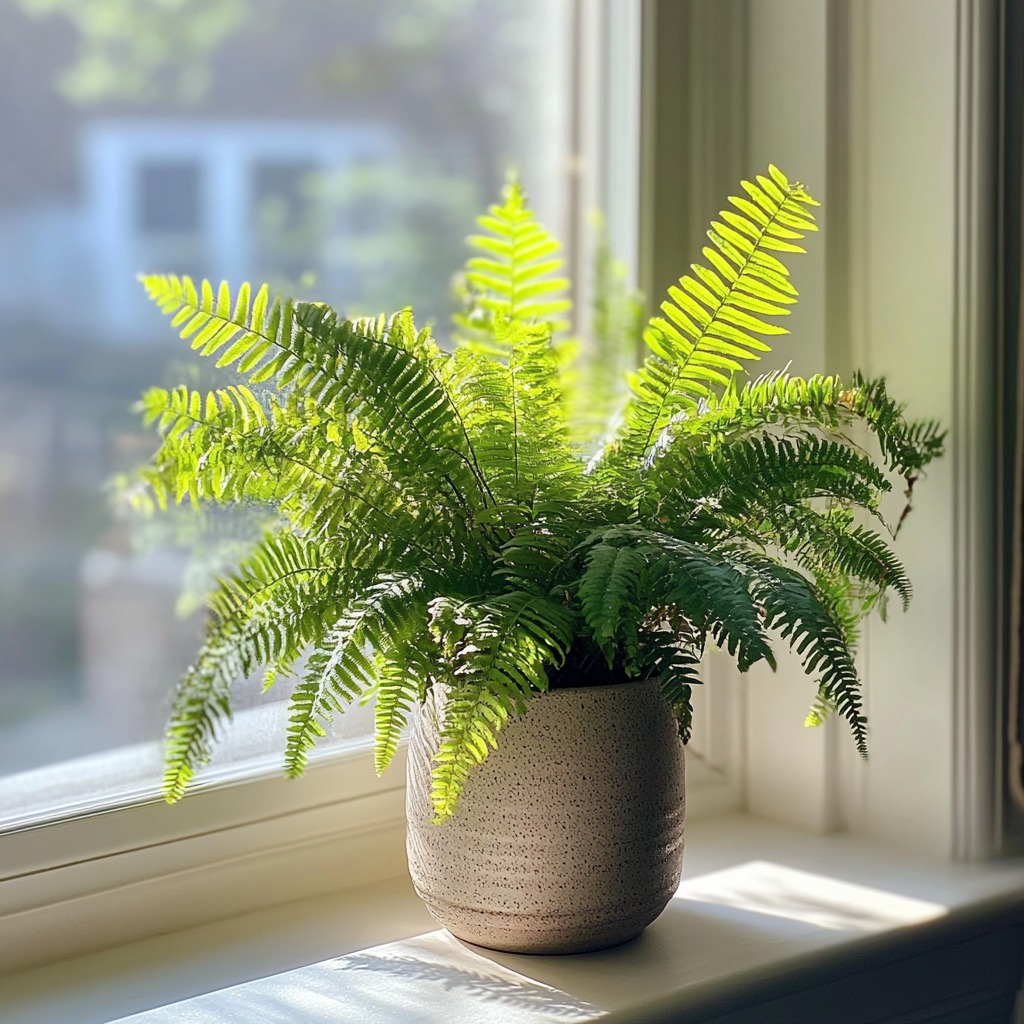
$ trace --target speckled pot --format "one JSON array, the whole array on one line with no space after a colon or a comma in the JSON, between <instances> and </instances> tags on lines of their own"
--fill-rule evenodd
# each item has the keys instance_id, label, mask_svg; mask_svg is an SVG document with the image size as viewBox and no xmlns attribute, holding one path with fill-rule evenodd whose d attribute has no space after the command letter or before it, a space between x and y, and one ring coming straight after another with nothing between
<instances>
[{"instance_id":1,"label":"speckled pot","mask_svg":"<svg viewBox=\"0 0 1024 1024\"><path fill-rule=\"evenodd\" d=\"M507 723L488 759L470 773L455 816L441 825L431 824L430 762L438 746L438 722L444 719L444 694L432 694L415 719L410 743L407 798L409 866L416 890L434 917L460 939L497 950L531 953L579 953L608 947L634 938L659 915L677 889L682 868L684 808L684 756L675 723L655 681L561 689L533 697L524 716Z\"/></svg>"}]
</instances>

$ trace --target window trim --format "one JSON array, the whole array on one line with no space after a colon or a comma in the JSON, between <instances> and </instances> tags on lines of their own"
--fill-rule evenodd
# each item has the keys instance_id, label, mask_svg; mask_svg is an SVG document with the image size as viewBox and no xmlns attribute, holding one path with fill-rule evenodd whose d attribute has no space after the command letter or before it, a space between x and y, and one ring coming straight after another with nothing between
<instances>
[{"instance_id":1,"label":"window trim","mask_svg":"<svg viewBox=\"0 0 1024 1024\"><path fill-rule=\"evenodd\" d=\"M845 229L839 216L827 222L837 239L829 241L818 275L820 293L803 321L828 338L830 361L844 356L873 372L889 372L917 414L938 416L957 434L949 457L923 485L920 502L932 510L903 551L925 606L927 622L913 615L888 626L889 639L870 627L863 663L871 712L883 712L866 766L850 756L846 736L788 732L806 705L807 683L784 675L733 687L736 703L727 711L740 759L723 805L692 788L689 813L699 812L702 799L710 810L743 798L752 812L822 832L839 827L939 856L984 856L991 844L988 817L993 736L982 711L995 690L986 652L987 624L969 602L988 594L993 566L984 539L975 536L986 520L991 426L981 413L994 355L986 333L985 247L990 229L984 204L985 175L976 163L983 141L987 101L983 59L993 30L986 0L826 4L822 0L788 0L771 7L771 32L757 20L759 6L737 1L745 20L737 52L750 62L749 77L738 76L746 100L766 89L825 98L805 136L794 138L784 107L750 128L744 164L769 156L794 167L833 205L845 204ZM346 771L355 778L369 766L369 753L315 764L304 780L264 779L197 792L181 809L207 807L214 816L248 806L254 810L225 828L187 831L156 843L124 842L90 859L21 874L0 883L0 949L16 951L22 965L403 872L401 781L345 790ZM941 159L914 184L940 197L947 179L957 186L933 224L937 244L915 280L935 286L939 317L945 304L956 310L932 349L938 380L920 380L866 331L894 302L871 263L879 248L907 246L899 224L886 224L870 201L878 189L908 189L913 173L884 159L884 142L905 129L900 117L923 86L918 80L898 79L905 91L878 111L879 96L892 86L890 70L909 46L928 65L928 73L957 85L931 99L955 123L935 141ZM58 848L81 828L110 838L155 812L151 804L40 832L30 841ZM644 284L652 280L650 175L655 167L666 189L679 166L656 154L641 169L641 252ZM667 26L652 20L712 6L643 0L645 47ZM929 679L894 655L899 643L945 667ZM643 143L674 129L665 102L655 118L645 105ZM826 119L846 104L845 145L837 151L825 131ZM824 264L856 313L845 326L832 323L837 305ZM153 871L124 885L123 867L149 859ZM266 816L264 801L287 798L295 813ZM925 7L941 31L920 33L919 19ZM338 815L337 828L317 828L325 808ZM900 764L931 765L932 772L898 772ZM44 900L50 882L59 884L60 901ZM851 19L846 36L835 31L837 16ZM800 60L787 60L786 42L800 50ZM922 332L916 320L905 325L910 339ZM917 721L900 718L900 708L920 713ZM102 914L104 932L85 926ZM921 708L921 686L927 686L927 707Z\"/></svg>"},{"instance_id":2,"label":"window trim","mask_svg":"<svg viewBox=\"0 0 1024 1024\"><path fill-rule=\"evenodd\" d=\"M249 771L229 780L201 776L183 802L168 810L158 796L0 834L0 974L302 897L343 890L405 873L405 749L401 750L381 781L373 773L372 744L366 741L336 752L314 753L307 773L296 781L280 777L279 761L268 756L265 773L254 778ZM616 152L610 125L602 116L601 92L586 92L585 75L609 70L577 52L570 72L573 103L589 102L591 109L579 113L590 129L570 136L574 157L567 168L570 223L581 228L567 240L569 261L578 263L590 240L588 215L595 202L615 200L611 221L629 244L628 222L637 204L629 159L623 159L607 179L603 159ZM597 5L571 0L566 10L589 21L589 45L623 61L616 82L640 72L639 56L627 46L612 46L606 33L632 25L635 46L639 46L639 5L633 0L603 0ZM126 129L124 123L101 122L85 144L86 161L97 170L124 150L139 160L160 156L167 140L164 130ZM690 776L707 778L701 795L690 794L689 814L715 813L736 807L736 791L722 785L721 775L695 768ZM307 142L309 125L288 122L270 134ZM193 126L178 125L196 144L213 140ZM100 211L116 189L108 181L92 206ZM266 135L263 127L249 130L254 139Z\"/></svg>"},{"instance_id":3,"label":"window trim","mask_svg":"<svg viewBox=\"0 0 1024 1024\"><path fill-rule=\"evenodd\" d=\"M401 748L382 780L373 773L372 742L366 739L334 755L319 755L302 778L293 780L276 775L206 783L172 809L156 799L0 836L3 853L0 895L0 974L249 910L375 882L404 871L405 750ZM85 927L90 920L103 922L103 928Z\"/></svg>"},{"instance_id":4,"label":"window trim","mask_svg":"<svg viewBox=\"0 0 1024 1024\"><path fill-rule=\"evenodd\" d=\"M739 175L754 173L772 161L805 180L823 204L822 237L811 241L813 258L798 269L803 300L791 323L793 372L839 371L884 374L915 416L933 416L950 428L948 455L916 488L920 510L898 547L919 590L910 612L883 627L868 621L859 658L872 730L870 761L861 763L838 722L816 731L801 727L810 694L798 663L781 658L777 674L756 670L743 686L742 788L749 811L813 831L850 830L931 855L977 860L994 852L995 674L993 660L994 530L992 379L995 363L992 281L995 80L999 3L991 0L829 0L732 1L714 5L644 0L645 86L641 220L641 280L649 298L689 260L693 234L707 223L700 203L720 203L722 182L738 180L725 123L743 125ZM713 104L703 108L693 82L704 61L715 78ZM907 294L929 296L915 307Z\"/></svg>"}]
</instances>

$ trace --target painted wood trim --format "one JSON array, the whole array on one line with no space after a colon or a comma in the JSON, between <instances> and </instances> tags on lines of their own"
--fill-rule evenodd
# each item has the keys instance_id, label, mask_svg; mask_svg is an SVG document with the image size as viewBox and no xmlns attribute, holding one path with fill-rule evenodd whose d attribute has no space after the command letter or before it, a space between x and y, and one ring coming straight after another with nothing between
<instances>
[{"instance_id":1,"label":"painted wood trim","mask_svg":"<svg viewBox=\"0 0 1024 1024\"><path fill-rule=\"evenodd\" d=\"M958 0L956 35L956 208L955 233L953 421L950 425L950 452L954 462L954 758L953 855L959 859L977 859L991 854L997 844L993 829L996 806L995 768L997 755L995 700L996 685L995 572L996 507L995 426L995 204L996 144L998 4L991 0Z\"/></svg>"}]
</instances>

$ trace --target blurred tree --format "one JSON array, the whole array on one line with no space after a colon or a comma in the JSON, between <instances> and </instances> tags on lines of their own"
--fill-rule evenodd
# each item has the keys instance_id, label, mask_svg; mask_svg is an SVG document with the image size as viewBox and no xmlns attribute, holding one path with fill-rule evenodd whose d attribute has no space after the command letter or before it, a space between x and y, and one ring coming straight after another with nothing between
<instances>
[{"instance_id":1,"label":"blurred tree","mask_svg":"<svg viewBox=\"0 0 1024 1024\"><path fill-rule=\"evenodd\" d=\"M264 268L261 275L296 292L307 269L329 288L332 265L360 269L365 288L354 297L362 310L414 302L442 323L451 309L441 268L458 265L462 235L470 228L475 211L497 194L508 169L524 158L527 184L531 181L529 161L555 136L560 92L552 89L549 28L557 24L562 5L543 0L306 0L301 4L283 0L9 0L34 18L59 18L72 27L76 43L58 82L70 102L114 114L141 109L148 114L186 113L217 117L330 118L388 126L401 141L401 154L392 166L375 165L307 184L320 200L268 233L281 266ZM376 211L380 229L372 238L362 230L356 247L345 234L331 241L331 256L320 266L300 266L329 223L348 222L351 211ZM273 196L256 215L270 222L275 214ZM543 190L533 197L542 212L546 205ZM347 307L352 296L328 295Z\"/></svg>"},{"instance_id":2,"label":"blurred tree","mask_svg":"<svg viewBox=\"0 0 1024 1024\"><path fill-rule=\"evenodd\" d=\"M195 101L209 86L210 60L221 45L258 15L259 0L151 0L139 4L138 0L17 0L30 15L62 15L74 22L80 44L75 62L61 78L62 89L69 98L84 103L126 99L147 101L172 95L182 101Z\"/></svg>"},{"instance_id":3,"label":"blurred tree","mask_svg":"<svg viewBox=\"0 0 1024 1024\"><path fill-rule=\"evenodd\" d=\"M77 53L59 82L65 95L77 103L190 105L230 91L230 83L217 78L237 77L231 58L259 46L259 67L249 67L249 74L272 75L284 67L288 78L302 77L310 91L319 91L336 113L341 97L347 117L388 114L415 135L430 139L434 152L446 152L450 163L496 190L513 154L525 151L534 129L512 119L513 108L530 109L551 86L537 71L537 27L550 4L535 0L305 0L301 14L286 0L13 0L32 16L60 16L73 22L78 40ZM318 49L310 50L310 24L317 25Z\"/></svg>"}]
</instances>

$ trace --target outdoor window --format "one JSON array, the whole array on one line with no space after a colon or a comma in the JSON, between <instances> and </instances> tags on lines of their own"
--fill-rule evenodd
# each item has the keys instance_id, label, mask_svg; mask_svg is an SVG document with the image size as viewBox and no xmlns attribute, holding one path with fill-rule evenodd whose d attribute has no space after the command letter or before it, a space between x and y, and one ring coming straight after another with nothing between
<instances>
[{"instance_id":1,"label":"outdoor window","mask_svg":"<svg viewBox=\"0 0 1024 1024\"><path fill-rule=\"evenodd\" d=\"M137 172L138 202L137 222L138 230L143 234L194 233L200 229L202 215L201 168L196 161L182 160L163 162L147 162L140 165Z\"/></svg>"},{"instance_id":2,"label":"outdoor window","mask_svg":"<svg viewBox=\"0 0 1024 1024\"><path fill-rule=\"evenodd\" d=\"M591 214L602 210L611 252L635 281L639 217L640 11L634 0L455 0L312 3L297 10L280 0L197 0L173 7L146 1L110 20L101 14L113 0L0 0L0 77L7 158L0 169L0 942L37 926L45 949L60 902L276 846L400 818L401 763L377 784L367 747L372 709L357 706L338 718L299 784L280 779L289 682L263 693L261 678L237 686L233 721L194 796L169 812L160 802L162 734L173 687L195 652L204 629L203 590L264 528L258 515L234 509L197 519L186 507L161 520L138 521L111 504L110 480L146 459L155 443L131 407L145 386L186 381L202 389L224 379L194 355L146 300L135 274L160 270L230 281L264 280L294 296L324 298L354 316L413 306L444 343L457 302L452 279L466 257L464 238L512 171L522 180L543 223L566 244L579 330L587 332L599 233ZM701 746L713 782L732 747L713 731ZM186 44L178 35L184 22L197 28Z\"/></svg>"},{"instance_id":3,"label":"outdoor window","mask_svg":"<svg viewBox=\"0 0 1024 1024\"><path fill-rule=\"evenodd\" d=\"M129 14L106 0L0 0L0 77L5 157L0 179L0 786L0 830L13 830L158 797L161 737L171 689L195 651L203 627L202 590L263 528L258 515L225 513L202 521L183 508L164 521L138 522L112 507L107 482L145 458L155 442L131 409L143 386L184 380L209 387L215 378L150 306L134 278L139 271L163 270L230 281L265 280L298 296L324 298L354 315L412 306L444 339L455 304L450 279L465 258L463 238L514 167L548 227L565 237L576 186L568 172L573 102L572 3L567 0L397 0L289 5L280 0L134 4ZM236 719L211 776L278 772L287 680L265 696L256 679L239 688ZM365 708L340 719L324 753L365 738L372 722Z\"/></svg>"}]
</instances>

